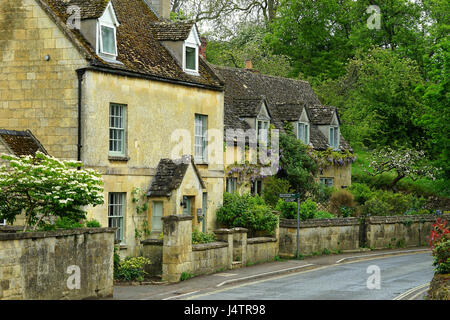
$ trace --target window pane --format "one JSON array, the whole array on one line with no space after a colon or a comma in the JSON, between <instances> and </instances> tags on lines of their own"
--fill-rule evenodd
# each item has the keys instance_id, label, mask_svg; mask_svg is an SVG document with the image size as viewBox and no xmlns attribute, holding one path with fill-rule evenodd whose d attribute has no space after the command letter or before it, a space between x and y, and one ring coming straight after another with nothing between
<instances>
[{"instance_id":1,"label":"window pane","mask_svg":"<svg viewBox=\"0 0 450 320\"><path fill-rule=\"evenodd\" d=\"M125 193L109 193L108 198L109 202L108 203L108 227L114 227L118 228L115 235L115 239L122 242L124 233L124 223L125 201Z\"/></svg>"},{"instance_id":2,"label":"window pane","mask_svg":"<svg viewBox=\"0 0 450 320\"><path fill-rule=\"evenodd\" d=\"M152 230L154 230L158 231L162 230L162 225L163 207L163 203L161 202L153 202L152 221Z\"/></svg>"},{"instance_id":3,"label":"window pane","mask_svg":"<svg viewBox=\"0 0 450 320\"><path fill-rule=\"evenodd\" d=\"M201 115L195 115L195 127L194 131L195 135L194 140L194 151L196 161L207 162L207 116Z\"/></svg>"},{"instance_id":4,"label":"window pane","mask_svg":"<svg viewBox=\"0 0 450 320\"><path fill-rule=\"evenodd\" d=\"M196 60L197 58L196 53L196 49L191 47L186 47L186 69L192 70L196 70L197 69L196 67L197 63Z\"/></svg>"},{"instance_id":5,"label":"window pane","mask_svg":"<svg viewBox=\"0 0 450 320\"><path fill-rule=\"evenodd\" d=\"M114 29L109 27L103 26L101 26L101 27L102 45L103 43L102 52L104 53L116 55L115 42Z\"/></svg>"}]
</instances>

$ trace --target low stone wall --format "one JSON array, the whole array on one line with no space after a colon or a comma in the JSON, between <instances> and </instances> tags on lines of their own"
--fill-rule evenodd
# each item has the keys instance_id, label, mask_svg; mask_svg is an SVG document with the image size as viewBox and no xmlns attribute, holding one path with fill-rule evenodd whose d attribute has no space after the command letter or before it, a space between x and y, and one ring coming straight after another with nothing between
<instances>
[{"instance_id":1,"label":"low stone wall","mask_svg":"<svg viewBox=\"0 0 450 320\"><path fill-rule=\"evenodd\" d=\"M432 215L417 215L412 216L370 217L366 218L366 239L368 247L376 249L401 247L424 246L428 245L428 240L432 227L436 220L436 217ZM443 217L449 219L448 215Z\"/></svg>"},{"instance_id":2,"label":"low stone wall","mask_svg":"<svg viewBox=\"0 0 450 320\"><path fill-rule=\"evenodd\" d=\"M356 218L340 218L336 219L314 219L300 222L300 253L306 255L316 252L321 252L325 249L332 250L353 250L359 248L360 221ZM295 256L297 248L297 220L280 219L279 240L280 238L279 249L280 255Z\"/></svg>"},{"instance_id":3,"label":"low stone wall","mask_svg":"<svg viewBox=\"0 0 450 320\"><path fill-rule=\"evenodd\" d=\"M8 231L0 233L0 299L22 299L45 300L103 298L113 296L113 267L114 235L115 229L107 228L99 228L97 229L81 229L62 231L21 233Z\"/></svg>"},{"instance_id":4,"label":"low stone wall","mask_svg":"<svg viewBox=\"0 0 450 320\"><path fill-rule=\"evenodd\" d=\"M430 284L430 287L427 293L427 299L430 300L440 300L449 301L450 299L450 274L435 274Z\"/></svg>"},{"instance_id":5,"label":"low stone wall","mask_svg":"<svg viewBox=\"0 0 450 320\"><path fill-rule=\"evenodd\" d=\"M151 265L146 265L144 270L151 276L162 276L162 266L163 244L163 240L155 239L149 239L141 242L142 248L141 252L141 256L148 258L151 261Z\"/></svg>"},{"instance_id":6,"label":"low stone wall","mask_svg":"<svg viewBox=\"0 0 450 320\"><path fill-rule=\"evenodd\" d=\"M332 250L354 250L364 246L365 247L376 249L395 248L419 246L424 246L428 245L428 239L433 225L438 217L431 215L413 215L411 216L382 216L378 217L354 218L323 219L302 221L300 224L300 250L301 254L311 254L315 252L321 252L325 249ZM280 226L279 234L280 244L280 255L294 256L296 254L297 238L297 224L296 220L280 219ZM442 219L449 220L450 215L446 214L441 216Z\"/></svg>"},{"instance_id":7,"label":"low stone wall","mask_svg":"<svg viewBox=\"0 0 450 320\"><path fill-rule=\"evenodd\" d=\"M220 270L224 270L228 268L228 259L227 255L228 251L228 243L224 242L213 242L215 243L198 244L192 245L192 272L194 275L209 274L214 273Z\"/></svg>"},{"instance_id":8,"label":"low stone wall","mask_svg":"<svg viewBox=\"0 0 450 320\"><path fill-rule=\"evenodd\" d=\"M262 237L252 238L247 239L247 251L246 249L247 257L247 264L252 264L273 261L275 257L279 255L279 246L276 238Z\"/></svg>"}]
</instances>

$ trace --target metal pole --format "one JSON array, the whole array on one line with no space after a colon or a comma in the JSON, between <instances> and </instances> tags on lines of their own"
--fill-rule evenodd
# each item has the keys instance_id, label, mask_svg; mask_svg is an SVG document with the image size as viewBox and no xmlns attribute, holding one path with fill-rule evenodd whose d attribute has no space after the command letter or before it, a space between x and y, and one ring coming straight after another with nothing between
<instances>
[{"instance_id":1,"label":"metal pole","mask_svg":"<svg viewBox=\"0 0 450 320\"><path fill-rule=\"evenodd\" d=\"M300 202L300 198L298 194L297 197L297 259L300 259L300 244L299 240L300 226L300 216L299 212Z\"/></svg>"}]
</instances>

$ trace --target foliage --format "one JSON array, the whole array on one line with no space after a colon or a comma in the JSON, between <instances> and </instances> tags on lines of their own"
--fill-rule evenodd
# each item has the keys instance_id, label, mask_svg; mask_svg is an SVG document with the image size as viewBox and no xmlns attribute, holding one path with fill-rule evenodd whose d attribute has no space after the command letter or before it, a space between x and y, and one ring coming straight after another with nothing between
<instances>
[{"instance_id":1,"label":"foliage","mask_svg":"<svg viewBox=\"0 0 450 320\"><path fill-rule=\"evenodd\" d=\"M86 227L89 228L101 228L101 226L100 222L94 219L87 221L86 222Z\"/></svg>"},{"instance_id":2,"label":"foliage","mask_svg":"<svg viewBox=\"0 0 450 320\"><path fill-rule=\"evenodd\" d=\"M292 135L280 134L280 165L281 169L278 173L278 178L286 179L290 184L293 190L300 193L302 199L306 199L307 191L314 189L316 184L314 177L317 171L317 165L314 160L310 157L307 146L302 143L299 139Z\"/></svg>"},{"instance_id":3,"label":"foliage","mask_svg":"<svg viewBox=\"0 0 450 320\"><path fill-rule=\"evenodd\" d=\"M348 190L353 194L354 198L354 200L358 202L360 205L364 205L368 200L372 198L373 194L373 193L369 186L365 184L359 183L353 183L351 187Z\"/></svg>"},{"instance_id":4,"label":"foliage","mask_svg":"<svg viewBox=\"0 0 450 320\"><path fill-rule=\"evenodd\" d=\"M24 213L26 217L25 230L32 224L35 230L43 219L53 216L79 221L85 218L86 213L81 207L89 205L97 206L104 203L101 175L93 170L79 170L82 166L81 162L69 161L61 161L37 151L35 157L27 156L22 157L8 156L3 156L2 159L7 160L9 165L0 166L0 219L4 219L11 224L15 221L17 215Z\"/></svg>"},{"instance_id":5,"label":"foliage","mask_svg":"<svg viewBox=\"0 0 450 320\"><path fill-rule=\"evenodd\" d=\"M337 190L334 186L328 186L322 183L318 183L313 191L313 197L316 202L324 204L329 202L330 199L332 194Z\"/></svg>"},{"instance_id":6,"label":"foliage","mask_svg":"<svg viewBox=\"0 0 450 320\"><path fill-rule=\"evenodd\" d=\"M121 261L118 267L117 271L118 279L128 281L143 281L146 274L147 274L144 269L144 266L152 263L149 259L142 257L128 257L123 261Z\"/></svg>"},{"instance_id":7,"label":"foliage","mask_svg":"<svg viewBox=\"0 0 450 320\"><path fill-rule=\"evenodd\" d=\"M148 211L148 202L146 198L146 194L145 191L140 188L134 188L132 191L132 201L136 206L136 213L138 214L142 214Z\"/></svg>"},{"instance_id":8,"label":"foliage","mask_svg":"<svg viewBox=\"0 0 450 320\"><path fill-rule=\"evenodd\" d=\"M41 222L39 226L38 230L43 231L52 231L60 229L65 230L69 230L73 229L82 228L84 227L83 223L80 222L69 217L59 217L55 219L54 223L47 223Z\"/></svg>"},{"instance_id":9,"label":"foliage","mask_svg":"<svg viewBox=\"0 0 450 320\"><path fill-rule=\"evenodd\" d=\"M194 277L194 275L190 272L183 272L180 277L180 281L185 281L190 279Z\"/></svg>"},{"instance_id":10,"label":"foliage","mask_svg":"<svg viewBox=\"0 0 450 320\"><path fill-rule=\"evenodd\" d=\"M312 158L317 162L320 171L328 168L332 166L343 166L348 165L353 163L357 160L357 156L348 150L340 151L335 151L329 147L326 151L316 151L318 150L311 151Z\"/></svg>"},{"instance_id":11,"label":"foliage","mask_svg":"<svg viewBox=\"0 0 450 320\"><path fill-rule=\"evenodd\" d=\"M115 246L114 245L113 261L114 275L114 279L118 279L119 277L119 269L120 263L121 261L120 256L118 252L119 249Z\"/></svg>"},{"instance_id":12,"label":"foliage","mask_svg":"<svg viewBox=\"0 0 450 320\"><path fill-rule=\"evenodd\" d=\"M192 243L195 244L211 243L216 241L216 238L214 234L213 233L209 233L209 234L201 232L197 230L194 230L192 233Z\"/></svg>"},{"instance_id":13,"label":"foliage","mask_svg":"<svg viewBox=\"0 0 450 320\"><path fill-rule=\"evenodd\" d=\"M338 190L331 195L330 202L330 212L338 216L348 217L356 215L357 211L356 210L356 204L353 196L349 191L345 190Z\"/></svg>"},{"instance_id":14,"label":"foliage","mask_svg":"<svg viewBox=\"0 0 450 320\"><path fill-rule=\"evenodd\" d=\"M285 194L290 193L291 187L289 181L281 179L274 177L268 177L264 182L264 187L262 192L262 196L265 202L273 208L276 206L279 199L279 194Z\"/></svg>"},{"instance_id":15,"label":"foliage","mask_svg":"<svg viewBox=\"0 0 450 320\"><path fill-rule=\"evenodd\" d=\"M434 263L433 264L436 268L436 273L441 274L446 274L450 273L450 230L447 225L447 221L440 218L438 218L436 222L433 226L430 237L430 244L432 251L434 259Z\"/></svg>"},{"instance_id":16,"label":"foliage","mask_svg":"<svg viewBox=\"0 0 450 320\"><path fill-rule=\"evenodd\" d=\"M427 177L435 180L434 172L434 168L430 166L425 162L425 154L423 151L419 151L412 149L400 149L394 150L388 147L387 147L373 153L372 160L369 165L367 172L374 175L379 175L385 172L395 171L397 175L391 185L392 189L403 178L408 177L411 179L416 180L420 177Z\"/></svg>"},{"instance_id":17,"label":"foliage","mask_svg":"<svg viewBox=\"0 0 450 320\"><path fill-rule=\"evenodd\" d=\"M237 227L243 227L248 229L252 232L259 231L264 231L273 234L275 230L278 221L278 217L273 213L271 209L264 201L261 197L257 196L253 197L250 194L240 195L236 193L233 194L225 193L224 196L223 206L217 210L217 218L218 222L230 228Z\"/></svg>"},{"instance_id":18,"label":"foliage","mask_svg":"<svg viewBox=\"0 0 450 320\"><path fill-rule=\"evenodd\" d=\"M301 203L299 213L301 222L310 219L329 219L336 217L332 214L325 211L318 211L317 204L312 199L308 199ZM283 218L288 219L297 219L297 202L286 202L280 199L277 204L276 210L280 212Z\"/></svg>"}]
</instances>

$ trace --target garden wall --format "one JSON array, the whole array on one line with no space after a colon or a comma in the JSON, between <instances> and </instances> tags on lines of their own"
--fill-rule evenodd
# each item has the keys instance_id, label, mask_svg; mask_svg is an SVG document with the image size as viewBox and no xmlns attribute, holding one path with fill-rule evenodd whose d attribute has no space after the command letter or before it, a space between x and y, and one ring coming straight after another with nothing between
<instances>
[{"instance_id":1,"label":"garden wall","mask_svg":"<svg viewBox=\"0 0 450 320\"><path fill-rule=\"evenodd\" d=\"M152 264L146 267L146 271L151 275L161 275L163 281L172 282L179 282L183 273L194 275L208 274L262 262L273 261L278 254L278 238L264 237L246 239L248 230L244 228L224 229L219 229L215 231L217 242L202 244L192 244L192 216L169 216L163 218L164 227L163 228L164 240L157 240L151 239L142 241L141 255L151 260Z\"/></svg>"},{"instance_id":2,"label":"garden wall","mask_svg":"<svg viewBox=\"0 0 450 320\"><path fill-rule=\"evenodd\" d=\"M340 218L336 219L314 219L300 222L300 253L306 255L316 252L321 252L325 249L332 250L354 250L359 248L359 243L360 223L358 218ZM295 256L297 248L297 220L280 219L280 255Z\"/></svg>"},{"instance_id":3,"label":"garden wall","mask_svg":"<svg viewBox=\"0 0 450 320\"><path fill-rule=\"evenodd\" d=\"M322 219L302 221L300 224L300 250L301 254L308 255L316 252L320 253L325 249L346 251L358 249L362 247L366 247L375 249L396 248L428 245L428 237L430 234L432 226L438 217L431 215L412 215L410 216L387 216L360 218L350 218ZM296 254L297 237L297 224L296 220L280 219L280 255L293 256ZM442 218L449 220L450 215L443 215Z\"/></svg>"},{"instance_id":4,"label":"garden wall","mask_svg":"<svg viewBox=\"0 0 450 320\"><path fill-rule=\"evenodd\" d=\"M9 229L0 230L0 299L54 300L65 299L86 299L112 297L113 293L113 269L114 229L106 228L100 229L82 229L47 232L35 232L25 233L13 232ZM79 286L76 284L79 278Z\"/></svg>"}]
</instances>

